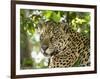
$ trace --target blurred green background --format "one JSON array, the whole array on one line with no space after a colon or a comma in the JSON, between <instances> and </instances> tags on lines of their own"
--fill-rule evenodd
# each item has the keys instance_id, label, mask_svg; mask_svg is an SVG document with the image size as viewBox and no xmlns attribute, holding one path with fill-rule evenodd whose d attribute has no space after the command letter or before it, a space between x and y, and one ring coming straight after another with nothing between
<instances>
[{"instance_id":1,"label":"blurred green background","mask_svg":"<svg viewBox=\"0 0 100 79\"><path fill-rule=\"evenodd\" d=\"M46 22L47 21L53 21L57 23L60 22L64 22L68 23L69 26L76 31L84 35L88 38L90 38L90 24L91 16L90 18L91 14L88 12L81 12L65 11L56 11L46 10L24 9L20 9L20 53L21 59L20 61L21 67L19 68L24 69L35 69L44 68L48 68L48 58L44 57L40 50L40 39L39 41L40 36L37 29L38 27L39 22L42 21Z\"/></svg>"}]
</instances>

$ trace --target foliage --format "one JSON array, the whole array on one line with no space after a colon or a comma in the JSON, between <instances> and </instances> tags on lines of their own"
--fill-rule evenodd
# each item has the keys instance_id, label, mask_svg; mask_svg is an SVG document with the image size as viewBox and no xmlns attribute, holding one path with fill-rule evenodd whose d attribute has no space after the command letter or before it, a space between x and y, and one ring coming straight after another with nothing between
<instances>
[{"instance_id":1,"label":"foliage","mask_svg":"<svg viewBox=\"0 0 100 79\"><path fill-rule=\"evenodd\" d=\"M21 48L20 46L21 56L21 67L23 68L27 66L31 66L31 68L46 68L49 66L47 65L48 61L41 55L41 56L40 55L41 51L40 53L40 43L38 34L36 30L37 30L38 26L37 26L39 22L44 21L44 22L49 21L53 21L57 23L61 22L65 22L68 23L69 26L76 31L88 37L89 39L90 35L90 13L88 12L81 12L65 11L59 11L43 10L39 10L25 9L21 9L20 12L20 44ZM33 56L32 54L33 51ZM39 59L39 55L40 57L40 58ZM31 43L30 41L31 39ZM38 59L38 63L37 61Z\"/></svg>"}]
</instances>

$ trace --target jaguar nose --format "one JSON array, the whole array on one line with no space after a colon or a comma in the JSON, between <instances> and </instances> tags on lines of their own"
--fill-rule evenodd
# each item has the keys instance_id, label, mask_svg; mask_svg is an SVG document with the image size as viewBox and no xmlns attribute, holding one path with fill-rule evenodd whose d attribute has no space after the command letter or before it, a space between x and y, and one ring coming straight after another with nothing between
<instances>
[{"instance_id":1,"label":"jaguar nose","mask_svg":"<svg viewBox=\"0 0 100 79\"><path fill-rule=\"evenodd\" d=\"M46 45L42 45L41 49L42 48L44 51L49 47Z\"/></svg>"}]
</instances>

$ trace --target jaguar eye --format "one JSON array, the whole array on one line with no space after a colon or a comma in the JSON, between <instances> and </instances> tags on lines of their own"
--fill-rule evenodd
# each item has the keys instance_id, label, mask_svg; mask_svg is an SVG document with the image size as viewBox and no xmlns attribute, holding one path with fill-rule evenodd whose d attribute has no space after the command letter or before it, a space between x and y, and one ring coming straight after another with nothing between
<instances>
[{"instance_id":1,"label":"jaguar eye","mask_svg":"<svg viewBox=\"0 0 100 79\"><path fill-rule=\"evenodd\" d=\"M43 36L41 34L40 39L41 40L43 40Z\"/></svg>"},{"instance_id":2,"label":"jaguar eye","mask_svg":"<svg viewBox=\"0 0 100 79\"><path fill-rule=\"evenodd\" d=\"M53 38L54 37L50 37L50 42L52 42Z\"/></svg>"}]
</instances>

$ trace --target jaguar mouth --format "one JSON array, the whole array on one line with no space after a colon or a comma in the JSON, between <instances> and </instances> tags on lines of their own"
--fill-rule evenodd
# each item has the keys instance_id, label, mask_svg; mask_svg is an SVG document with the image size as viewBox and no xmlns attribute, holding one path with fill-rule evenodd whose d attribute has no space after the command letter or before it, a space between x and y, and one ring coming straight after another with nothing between
<instances>
[{"instance_id":1,"label":"jaguar mouth","mask_svg":"<svg viewBox=\"0 0 100 79\"><path fill-rule=\"evenodd\" d=\"M45 50L41 49L41 53L42 52L44 56L49 57L54 56L52 55L59 53L54 49L49 49L49 48Z\"/></svg>"},{"instance_id":2,"label":"jaguar mouth","mask_svg":"<svg viewBox=\"0 0 100 79\"><path fill-rule=\"evenodd\" d=\"M52 56L50 55L45 52L43 52L43 55L47 57L48 57Z\"/></svg>"}]
</instances>

